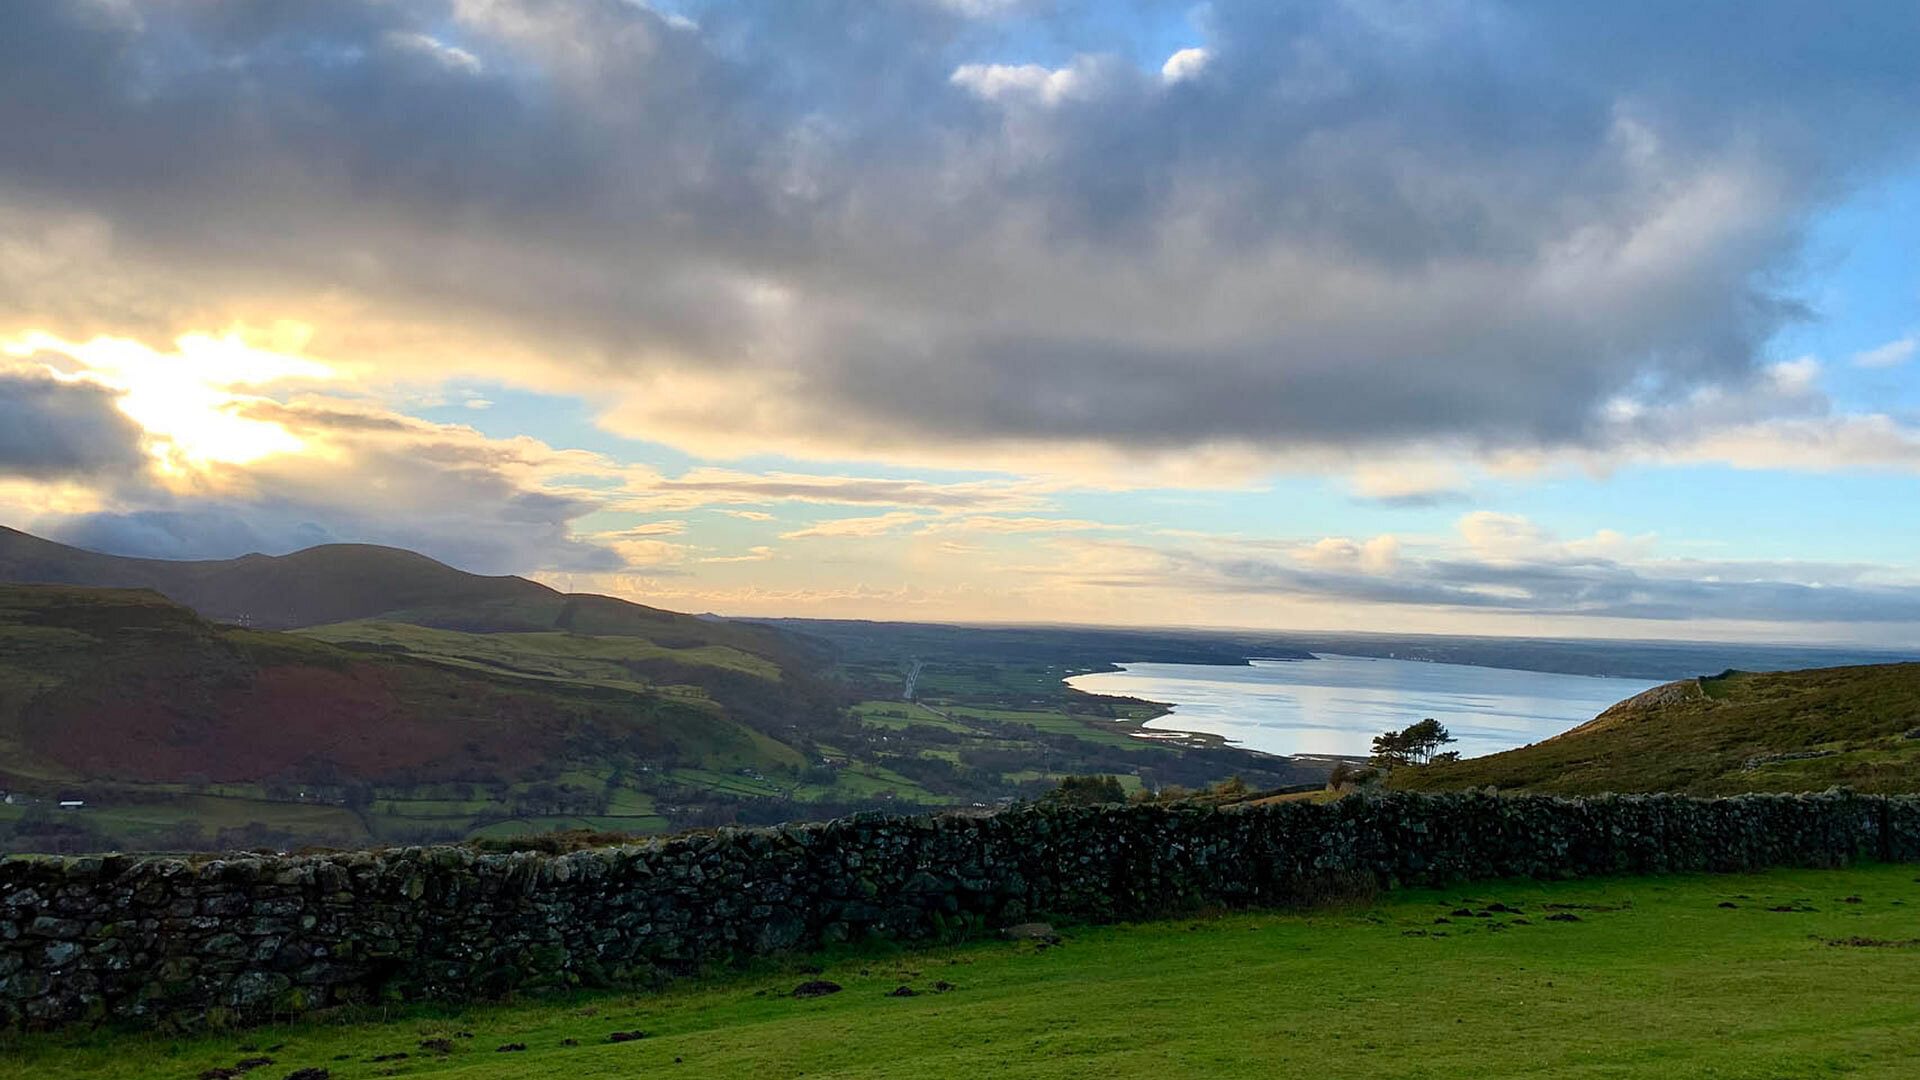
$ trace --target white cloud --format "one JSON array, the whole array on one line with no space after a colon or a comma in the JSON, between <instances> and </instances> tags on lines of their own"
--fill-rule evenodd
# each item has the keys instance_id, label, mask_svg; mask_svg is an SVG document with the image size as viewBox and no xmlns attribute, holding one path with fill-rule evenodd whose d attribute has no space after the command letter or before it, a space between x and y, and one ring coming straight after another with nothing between
<instances>
[{"instance_id":1,"label":"white cloud","mask_svg":"<svg viewBox=\"0 0 1920 1080\"><path fill-rule=\"evenodd\" d=\"M1015 65L971 63L961 65L952 72L949 81L983 99L997 101L1032 99L1047 105L1054 105L1086 92L1089 84L1086 72L1078 66L1051 69L1038 64Z\"/></svg>"},{"instance_id":2,"label":"white cloud","mask_svg":"<svg viewBox=\"0 0 1920 1080\"><path fill-rule=\"evenodd\" d=\"M700 562L710 564L725 564L763 562L773 559L776 550L770 546L761 545L752 547L744 554L728 556L713 556L702 558Z\"/></svg>"},{"instance_id":3,"label":"white cloud","mask_svg":"<svg viewBox=\"0 0 1920 1080\"><path fill-rule=\"evenodd\" d=\"M1014 11L1028 4L1030 0L935 0L939 7L965 18L976 19L985 19L996 18Z\"/></svg>"},{"instance_id":4,"label":"white cloud","mask_svg":"<svg viewBox=\"0 0 1920 1080\"><path fill-rule=\"evenodd\" d=\"M1497 560L1508 560L1537 555L1547 546L1550 536L1545 530L1524 516L1485 510L1465 514L1456 523L1456 528L1467 545L1480 557Z\"/></svg>"},{"instance_id":5,"label":"white cloud","mask_svg":"<svg viewBox=\"0 0 1920 1080\"><path fill-rule=\"evenodd\" d=\"M1402 543L1392 534L1382 534L1364 541L1357 541L1344 537L1325 537L1312 544L1294 548L1293 556L1304 563L1323 569L1357 569L1368 573L1381 574L1391 573L1398 565Z\"/></svg>"},{"instance_id":6,"label":"white cloud","mask_svg":"<svg viewBox=\"0 0 1920 1080\"><path fill-rule=\"evenodd\" d=\"M651 522L599 535L605 538L617 539L677 535L685 534L688 524L683 520L665 520Z\"/></svg>"},{"instance_id":7,"label":"white cloud","mask_svg":"<svg viewBox=\"0 0 1920 1080\"><path fill-rule=\"evenodd\" d=\"M1853 355L1852 362L1856 367L1871 369L1881 369L1897 367L1903 365L1912 359L1920 345L1920 339L1910 335Z\"/></svg>"},{"instance_id":8,"label":"white cloud","mask_svg":"<svg viewBox=\"0 0 1920 1080\"><path fill-rule=\"evenodd\" d=\"M1348 480L1356 497L1390 504L1423 505L1465 497L1468 485L1464 471L1454 462L1434 457L1423 459L1397 459L1361 465L1352 470Z\"/></svg>"},{"instance_id":9,"label":"white cloud","mask_svg":"<svg viewBox=\"0 0 1920 1080\"><path fill-rule=\"evenodd\" d=\"M428 34L416 32L392 32L387 37L387 41L395 48L414 51L431 58L448 69L472 76L481 74L485 67L480 59L469 51L446 43Z\"/></svg>"},{"instance_id":10,"label":"white cloud","mask_svg":"<svg viewBox=\"0 0 1920 1080\"><path fill-rule=\"evenodd\" d=\"M869 538L883 535L905 526L927 520L926 515L912 511L897 511L874 516L834 519L827 520L796 530L781 534L781 539L791 540L813 538Z\"/></svg>"},{"instance_id":11,"label":"white cloud","mask_svg":"<svg viewBox=\"0 0 1920 1080\"><path fill-rule=\"evenodd\" d=\"M781 472L754 473L716 467L697 467L671 478L638 467L627 471L623 502L636 509L682 510L713 505L779 502L917 507L944 512L1032 510L1045 507L1049 495L1062 489L1059 483L1027 480L942 482L924 480ZM738 517L755 511L735 511Z\"/></svg>"},{"instance_id":12,"label":"white cloud","mask_svg":"<svg viewBox=\"0 0 1920 1080\"><path fill-rule=\"evenodd\" d=\"M1120 526L1084 519L977 515L934 521L919 531L923 533L947 533L962 532L1004 534L1081 532L1116 529Z\"/></svg>"},{"instance_id":13,"label":"white cloud","mask_svg":"<svg viewBox=\"0 0 1920 1080\"><path fill-rule=\"evenodd\" d=\"M618 553L630 569L655 569L674 566L686 561L690 553L688 545L650 539L612 539L605 542L605 546Z\"/></svg>"},{"instance_id":14,"label":"white cloud","mask_svg":"<svg viewBox=\"0 0 1920 1080\"><path fill-rule=\"evenodd\" d=\"M1211 59L1211 53L1204 47L1190 47L1178 50L1169 56L1161 68L1162 79L1169 84L1193 78L1200 74Z\"/></svg>"}]
</instances>

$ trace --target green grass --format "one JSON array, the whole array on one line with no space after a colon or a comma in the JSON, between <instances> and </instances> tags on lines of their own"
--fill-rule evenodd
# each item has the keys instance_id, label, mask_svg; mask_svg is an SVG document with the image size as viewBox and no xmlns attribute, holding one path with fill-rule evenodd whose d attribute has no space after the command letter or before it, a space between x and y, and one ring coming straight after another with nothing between
<instances>
[{"instance_id":1,"label":"green grass","mask_svg":"<svg viewBox=\"0 0 1920 1080\"><path fill-rule=\"evenodd\" d=\"M1920 738L1905 738L1907 731L1920 730L1920 664L1908 663L1769 673L1734 673L1664 686L1616 706L1573 731L1528 747L1456 763L1395 771L1390 786L1411 790L1454 790L1484 786L1558 794L1664 791L1717 796L1748 791L1815 791L1842 784L1869 793L1920 792Z\"/></svg>"},{"instance_id":2,"label":"green grass","mask_svg":"<svg viewBox=\"0 0 1920 1080\"><path fill-rule=\"evenodd\" d=\"M864 724L874 727L898 730L917 725L924 725L967 734L975 733L977 729L949 720L941 714L921 704L895 701L869 701L853 705L852 712Z\"/></svg>"},{"instance_id":3,"label":"green grass","mask_svg":"<svg viewBox=\"0 0 1920 1080\"><path fill-rule=\"evenodd\" d=\"M335 644L381 647L453 666L512 676L629 689L643 689L652 684L632 669L634 664L661 659L740 672L771 680L780 679L780 667L771 661L728 646L708 644L684 648L663 647L639 636L595 636L557 631L529 633L467 633L392 622L366 620L320 626L296 632L300 635Z\"/></svg>"},{"instance_id":4,"label":"green grass","mask_svg":"<svg viewBox=\"0 0 1920 1080\"><path fill-rule=\"evenodd\" d=\"M336 1080L391 1075L471 1080L652 1076L837 1078L1303 1076L1319 1078L1646 1077L1910 1077L1920 1072L1920 946L1831 944L1869 939L1901 943L1920 935L1920 889L1911 866L1478 886L1396 894L1374 906L1305 914L1254 913L1136 925L1066 929L1062 948L990 942L919 952L854 951L829 958L820 977L774 965L656 994L581 995L488 1007L394 1010L385 1022L313 1023L193 1038L88 1033L35 1037L0 1046L0 1080L186 1078L272 1047L272 1079L299 1067L325 1067ZM1524 909L1526 921L1448 916L1462 904L1479 909L1496 900ZM788 991L807 977L829 978L846 988L834 996L796 1001ZM450 1037L450 1055L421 1050L422 1038ZM650 1037L612 1045L607 1034L636 1028ZM899 984L923 991L909 999L885 996ZM402 1052L407 1059L375 1064L370 1057ZM1575 914L1579 922L1547 922L1552 913ZM1768 911L1790 901L1814 911Z\"/></svg>"},{"instance_id":5,"label":"green grass","mask_svg":"<svg viewBox=\"0 0 1920 1080\"><path fill-rule=\"evenodd\" d=\"M1142 741L1128 733L1136 728L1103 719L1077 717L1058 712L997 709L966 706L954 709L952 715L961 720L974 718L1022 725L1046 734L1067 735L1112 748L1133 751L1142 748Z\"/></svg>"}]
</instances>

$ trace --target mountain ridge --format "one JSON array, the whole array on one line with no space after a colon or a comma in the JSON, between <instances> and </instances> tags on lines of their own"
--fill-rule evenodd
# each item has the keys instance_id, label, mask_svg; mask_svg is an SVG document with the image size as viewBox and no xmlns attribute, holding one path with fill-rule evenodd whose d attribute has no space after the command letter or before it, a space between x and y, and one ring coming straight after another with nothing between
<instances>
[{"instance_id":1,"label":"mountain ridge","mask_svg":"<svg viewBox=\"0 0 1920 1080\"><path fill-rule=\"evenodd\" d=\"M111 555L66 545L0 525L0 582L152 590L212 620L268 630L291 630L374 618L473 633L554 630L586 634L642 636L673 648L712 643L741 649L793 668L817 666L827 654L825 646L799 632L748 622L704 619L600 594L566 593L517 575L482 575L460 570L418 552L375 544L326 544L278 556L253 553L228 559L170 560Z\"/></svg>"}]
</instances>

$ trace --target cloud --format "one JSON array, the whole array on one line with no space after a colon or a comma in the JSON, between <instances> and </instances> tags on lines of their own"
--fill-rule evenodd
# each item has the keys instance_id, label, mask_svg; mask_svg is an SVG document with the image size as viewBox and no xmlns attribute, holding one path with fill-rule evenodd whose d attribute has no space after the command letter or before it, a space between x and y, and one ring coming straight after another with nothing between
<instances>
[{"instance_id":1,"label":"cloud","mask_svg":"<svg viewBox=\"0 0 1920 1080\"><path fill-rule=\"evenodd\" d=\"M923 533L952 533L957 532L999 534L1059 533L1110 530L1120 528L1114 525L1085 519L976 515L931 522L919 531Z\"/></svg>"},{"instance_id":2,"label":"cloud","mask_svg":"<svg viewBox=\"0 0 1920 1080\"><path fill-rule=\"evenodd\" d=\"M686 545L650 539L615 538L602 540L603 544L619 555L624 562L623 570L633 572L661 573L669 572L689 558L691 549ZM577 569L601 569L596 566L582 566Z\"/></svg>"},{"instance_id":3,"label":"cloud","mask_svg":"<svg viewBox=\"0 0 1920 1080\"><path fill-rule=\"evenodd\" d=\"M1301 562L1318 567L1332 569L1359 569L1371 573L1388 573L1397 566L1401 545L1395 536L1383 534L1360 543L1344 537L1328 537L1298 549L1293 553Z\"/></svg>"},{"instance_id":4,"label":"cloud","mask_svg":"<svg viewBox=\"0 0 1920 1080\"><path fill-rule=\"evenodd\" d=\"M1549 535L1546 530L1523 516L1489 511L1474 511L1460 518L1456 526L1463 540L1477 555L1490 560L1505 560L1538 552L1545 544Z\"/></svg>"},{"instance_id":5,"label":"cloud","mask_svg":"<svg viewBox=\"0 0 1920 1080\"><path fill-rule=\"evenodd\" d=\"M728 556L711 556L700 559L701 563L716 564L745 563L769 561L774 557L775 551L774 547L761 545L750 548L743 554Z\"/></svg>"},{"instance_id":6,"label":"cloud","mask_svg":"<svg viewBox=\"0 0 1920 1080\"><path fill-rule=\"evenodd\" d=\"M1855 354L1851 362L1857 367L1875 369L1899 367L1911 360L1920 344L1920 340L1911 335L1885 343L1877 347Z\"/></svg>"},{"instance_id":7,"label":"cloud","mask_svg":"<svg viewBox=\"0 0 1920 1080\"><path fill-rule=\"evenodd\" d=\"M1170 55L1161 67L1161 76L1167 83L1174 83L1197 77L1204 69L1211 56L1207 49L1199 47L1189 47L1177 51Z\"/></svg>"},{"instance_id":8,"label":"cloud","mask_svg":"<svg viewBox=\"0 0 1920 1080\"><path fill-rule=\"evenodd\" d=\"M1050 69L1037 64L1010 65L998 64L965 64L955 69L950 78L953 83L984 99L995 101L1030 99L1046 105L1055 105L1091 90L1088 73L1079 67Z\"/></svg>"},{"instance_id":9,"label":"cloud","mask_svg":"<svg viewBox=\"0 0 1920 1080\"><path fill-rule=\"evenodd\" d=\"M65 542L112 553L167 558L223 558L254 552L278 554L322 543L345 542L377 543L416 550L462 568L483 573L510 573L539 568L612 571L626 564L621 554L573 536L572 523L598 508L592 501L533 487L482 461L461 462L453 448L440 446L433 455L418 455L402 447L361 447L334 459L286 457L218 470L207 487L181 494L159 486L117 493L110 508L82 514L39 514L31 506L15 510L27 528Z\"/></svg>"},{"instance_id":10,"label":"cloud","mask_svg":"<svg viewBox=\"0 0 1920 1080\"><path fill-rule=\"evenodd\" d=\"M1463 500L1468 496L1468 484L1462 469L1452 462L1437 460L1396 460L1356 466L1350 475L1351 488L1357 498L1390 506L1425 507Z\"/></svg>"},{"instance_id":11,"label":"cloud","mask_svg":"<svg viewBox=\"0 0 1920 1080\"><path fill-rule=\"evenodd\" d=\"M233 387L261 387L310 374L301 364L250 348L237 339L183 339L176 353L162 353L129 341L37 342L0 382L0 472L27 479L28 486L0 484L0 512L11 522L66 542L120 554L176 558L225 558L254 551L280 553L327 542L377 542L416 550L481 573L534 569L613 570L636 558L657 564L668 552L639 537L671 531L681 522L642 524L606 546L576 537L572 523L604 507L611 496L567 485L572 476L618 477L622 471L597 455L554 449L532 438L490 439L465 426L432 424L361 401L301 394L288 401L235 391ZM92 498L80 499L47 484L65 477L87 482Z\"/></svg>"},{"instance_id":12,"label":"cloud","mask_svg":"<svg viewBox=\"0 0 1920 1080\"><path fill-rule=\"evenodd\" d=\"M660 536L680 535L686 532L687 522L680 520L666 520L650 522L613 532L598 534L602 537L609 539L626 539Z\"/></svg>"},{"instance_id":13,"label":"cloud","mask_svg":"<svg viewBox=\"0 0 1920 1080\"><path fill-rule=\"evenodd\" d=\"M758 503L777 501L824 504L904 506L951 512L1030 509L1044 506L1047 494L1059 489L1054 485L1030 481L960 482L945 483L923 480L777 472L751 473L712 467L696 467L677 477L636 477L628 491L633 505L665 509L683 509L733 502ZM728 511L744 517L751 512Z\"/></svg>"},{"instance_id":14,"label":"cloud","mask_svg":"<svg viewBox=\"0 0 1920 1080\"><path fill-rule=\"evenodd\" d=\"M1133 60L1104 5L1049 5L1046 26L1063 59L1011 55L997 2L713 6L696 26L624 0L163 5L17 0L0 51L1 318L77 334L110 331L164 341L183 326L297 316L316 325L315 354L401 373L469 371L507 383L595 394L618 430L707 452L781 451L820 459L1021 454L1038 470L1053 452L1317 454L1454 444L1482 454L1609 449L1624 434L1607 409L1765 383L1760 344L1809 310L1782 285L1811 217L1914 151L1920 119L1906 104L1917 27L1898 3L1809 14L1792 0L1758 0L1738 18L1650 3L1517 5L1488 0L1382 12L1376 4L1209 3L1200 41L1163 62Z\"/></svg>"},{"instance_id":15,"label":"cloud","mask_svg":"<svg viewBox=\"0 0 1920 1080\"><path fill-rule=\"evenodd\" d=\"M117 406L117 393L91 382L57 380L45 375L0 373L0 475L40 480L122 475L140 472L146 463L142 431Z\"/></svg>"},{"instance_id":16,"label":"cloud","mask_svg":"<svg viewBox=\"0 0 1920 1080\"><path fill-rule=\"evenodd\" d=\"M928 520L926 515L912 511L897 511L873 516L831 519L800 529L780 534L783 540L816 538L868 538L884 535L906 526Z\"/></svg>"},{"instance_id":17,"label":"cloud","mask_svg":"<svg viewBox=\"0 0 1920 1080\"><path fill-rule=\"evenodd\" d=\"M1603 620L1771 625L1819 623L1920 623L1920 584L1890 568L1871 565L1659 558L1652 537L1627 537L1613 530L1566 542L1521 516L1484 512L1462 516L1456 542L1410 545L1386 535L1362 543L1342 537L1325 538L1278 556L1221 544L1157 549L1127 541L1082 541L1061 549L1069 556L1060 564L1026 568L1070 589L1123 589L1252 599L1262 597L1337 606L1361 605L1449 612L1456 618L1472 615L1521 615L1593 623Z\"/></svg>"}]
</instances>

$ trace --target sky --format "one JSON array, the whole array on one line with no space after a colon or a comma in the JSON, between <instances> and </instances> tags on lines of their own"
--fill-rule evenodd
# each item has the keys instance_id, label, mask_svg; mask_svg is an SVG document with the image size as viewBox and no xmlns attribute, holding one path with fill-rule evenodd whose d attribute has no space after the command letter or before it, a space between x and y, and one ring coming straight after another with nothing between
<instances>
[{"instance_id":1,"label":"sky","mask_svg":"<svg viewBox=\"0 0 1920 1080\"><path fill-rule=\"evenodd\" d=\"M206 559L348 541L406 546L459 566L685 610L739 615L1795 641L1912 647L1920 624L1920 9L1907 1L1539 4L1462 0L1108 0L412 0L14 0L0 7L0 522L99 551Z\"/></svg>"}]
</instances>

